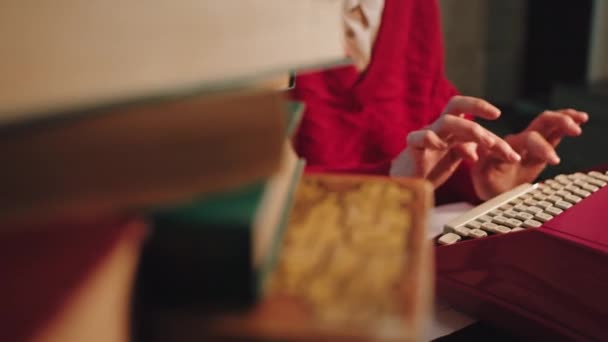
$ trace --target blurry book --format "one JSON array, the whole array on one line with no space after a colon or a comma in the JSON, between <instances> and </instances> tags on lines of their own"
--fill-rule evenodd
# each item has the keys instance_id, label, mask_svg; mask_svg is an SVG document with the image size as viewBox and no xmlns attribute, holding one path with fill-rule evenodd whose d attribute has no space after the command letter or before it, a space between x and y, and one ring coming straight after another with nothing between
<instances>
[{"instance_id":1,"label":"blurry book","mask_svg":"<svg viewBox=\"0 0 608 342\"><path fill-rule=\"evenodd\" d=\"M297 157L289 141L284 138L281 165L275 174L265 180L232 190L204 196L199 199L183 205L155 210L153 217L154 232L145 247L139 280L139 307L145 311L149 308L205 310L215 307L246 307L252 304L277 259L276 252L291 208L293 195L304 166L304 161ZM301 117L302 104L290 103L291 113L287 121L288 131L293 132Z\"/></svg>"},{"instance_id":2,"label":"blurry book","mask_svg":"<svg viewBox=\"0 0 608 342\"><path fill-rule=\"evenodd\" d=\"M142 243L148 228L142 217L126 215L105 216L76 220L56 220L37 225L2 225L3 232L0 236L0 272L3 276L0 286L0 319L2 326L0 333L0 341L88 341L95 342L118 341L129 341L130 327L131 295Z\"/></svg>"},{"instance_id":3,"label":"blurry book","mask_svg":"<svg viewBox=\"0 0 608 342\"><path fill-rule=\"evenodd\" d=\"M431 251L426 235L427 214L432 205L432 189L425 181L365 176L310 174L304 176L298 189L294 206L281 247L279 262L273 270L261 303L247 315L208 320L208 328L220 336L282 340L424 340L425 329L430 319L430 306L433 294Z\"/></svg>"},{"instance_id":4,"label":"blurry book","mask_svg":"<svg viewBox=\"0 0 608 342\"><path fill-rule=\"evenodd\" d=\"M422 341L429 321L433 290L433 275L431 246L426 237L427 214L432 205L432 188L427 182L420 180L368 176L309 174L303 176L296 193L294 205L284 235L280 240L278 262L273 267L264 288L263 295L251 310L211 315L188 311L163 311L148 323L149 333L143 341L177 340L181 341L218 340L326 341Z\"/></svg>"},{"instance_id":5,"label":"blurry book","mask_svg":"<svg viewBox=\"0 0 608 342\"><path fill-rule=\"evenodd\" d=\"M305 103L298 101L289 101L288 104L286 132L288 137L292 138L296 133L300 123L304 115Z\"/></svg>"},{"instance_id":6,"label":"blurry book","mask_svg":"<svg viewBox=\"0 0 608 342\"><path fill-rule=\"evenodd\" d=\"M263 180L274 172L280 163L282 145L285 139L285 115L287 103L281 93L276 91L249 90L215 93L206 93L119 105L100 109L86 115L76 113L59 118L0 130L0 187L4 191L0 201L0 220L45 220L51 217L87 216L165 204L181 203L206 193L216 192Z\"/></svg>"},{"instance_id":7,"label":"blurry book","mask_svg":"<svg viewBox=\"0 0 608 342\"><path fill-rule=\"evenodd\" d=\"M271 90L284 91L293 89L295 86L295 72L285 72L273 76L265 77L261 77L256 81L251 84L246 84L253 88Z\"/></svg>"},{"instance_id":8,"label":"blurry book","mask_svg":"<svg viewBox=\"0 0 608 342\"><path fill-rule=\"evenodd\" d=\"M0 123L19 121L27 118L52 115L71 108L84 108L96 105L177 93L192 89L214 90L232 88L292 70L315 68L329 64L346 62L343 47L342 0L224 0L152 0L144 4L134 0L96 0L76 3L69 0L58 0L51 3L40 3L29 0L4 0L0 14L0 40L3 46L0 67Z\"/></svg>"}]
</instances>

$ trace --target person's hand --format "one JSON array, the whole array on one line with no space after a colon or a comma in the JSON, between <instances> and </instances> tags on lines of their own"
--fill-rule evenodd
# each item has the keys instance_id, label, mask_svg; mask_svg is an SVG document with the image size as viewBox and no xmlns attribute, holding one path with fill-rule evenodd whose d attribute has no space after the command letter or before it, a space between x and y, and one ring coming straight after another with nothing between
<instances>
[{"instance_id":1,"label":"person's hand","mask_svg":"<svg viewBox=\"0 0 608 342\"><path fill-rule=\"evenodd\" d=\"M398 157L393 160L390 173L394 176L404 176L424 178L431 181L436 188L444 183L452 174L464 159L475 163L479 159L478 148L484 152L484 156L491 156L502 163L511 164L519 161L520 157L511 147L508 143L474 122L465 118L463 113L467 113L477 117L492 120L500 117L500 111L489 103L480 99L470 97L456 96L449 101L442 114L435 122L421 130L411 132L407 138L407 147Z\"/></svg>"},{"instance_id":2,"label":"person's hand","mask_svg":"<svg viewBox=\"0 0 608 342\"><path fill-rule=\"evenodd\" d=\"M483 200L489 199L520 184L534 181L547 165L556 165L561 161L554 149L564 136L579 136L582 132L581 125L588 121L588 114L571 109L565 109L556 111L545 111L535 118L523 132L508 136L504 139L523 157L519 163L506 162L491 151L479 149L479 160L472 168L472 178L476 193Z\"/></svg>"}]
</instances>

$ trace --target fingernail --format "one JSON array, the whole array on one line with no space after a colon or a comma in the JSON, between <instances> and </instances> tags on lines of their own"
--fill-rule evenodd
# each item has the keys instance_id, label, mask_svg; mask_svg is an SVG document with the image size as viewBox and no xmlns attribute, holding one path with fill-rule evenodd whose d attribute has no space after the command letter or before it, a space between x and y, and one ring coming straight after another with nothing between
<instances>
[{"instance_id":1,"label":"fingernail","mask_svg":"<svg viewBox=\"0 0 608 342\"><path fill-rule=\"evenodd\" d=\"M556 165L560 163L561 161L561 160L558 155L554 155L551 157L551 161L553 165Z\"/></svg>"},{"instance_id":2,"label":"fingernail","mask_svg":"<svg viewBox=\"0 0 608 342\"><path fill-rule=\"evenodd\" d=\"M491 110L492 114L493 114L498 117L499 115L500 117L501 112L498 108L494 107L492 107Z\"/></svg>"},{"instance_id":3,"label":"fingernail","mask_svg":"<svg viewBox=\"0 0 608 342\"><path fill-rule=\"evenodd\" d=\"M513 161L518 162L521 160L521 156L517 153L515 152L511 152L510 155L510 157Z\"/></svg>"},{"instance_id":4,"label":"fingernail","mask_svg":"<svg viewBox=\"0 0 608 342\"><path fill-rule=\"evenodd\" d=\"M589 116L588 113L584 112L580 113L582 114L582 118L583 122L587 122L589 120Z\"/></svg>"},{"instance_id":5,"label":"fingernail","mask_svg":"<svg viewBox=\"0 0 608 342\"><path fill-rule=\"evenodd\" d=\"M495 143L495 139L492 137L488 135L486 135L482 137L483 141L483 143L489 147L492 147Z\"/></svg>"}]
</instances>

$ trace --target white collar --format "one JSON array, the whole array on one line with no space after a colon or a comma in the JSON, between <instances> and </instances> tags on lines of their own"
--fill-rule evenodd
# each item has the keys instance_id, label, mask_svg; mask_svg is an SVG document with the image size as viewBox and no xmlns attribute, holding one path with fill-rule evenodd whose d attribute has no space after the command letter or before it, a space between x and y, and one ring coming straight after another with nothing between
<instances>
[{"instance_id":1,"label":"white collar","mask_svg":"<svg viewBox=\"0 0 608 342\"><path fill-rule=\"evenodd\" d=\"M346 0L344 8L344 19L346 31L350 33L350 37L347 33L346 42L346 46L347 52L353 60L358 69L362 70L366 68L370 61L373 47L381 22L384 5L385 0ZM359 6L364 17L363 21L352 12Z\"/></svg>"}]
</instances>

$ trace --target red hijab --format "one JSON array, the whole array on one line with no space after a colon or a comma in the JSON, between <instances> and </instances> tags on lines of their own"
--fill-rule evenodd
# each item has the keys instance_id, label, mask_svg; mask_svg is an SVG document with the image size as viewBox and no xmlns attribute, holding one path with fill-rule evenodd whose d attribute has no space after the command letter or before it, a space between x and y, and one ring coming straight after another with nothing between
<instances>
[{"instance_id":1,"label":"red hijab","mask_svg":"<svg viewBox=\"0 0 608 342\"><path fill-rule=\"evenodd\" d=\"M388 174L391 160L405 148L407 133L421 128L435 121L447 102L457 91L446 78L444 68L444 55L439 6L435 0L386 0L382 21L374 47L372 58L367 70L361 74L352 66L297 76L293 97L306 103L306 111L295 140L295 147L298 153L307 160L308 171ZM468 170L464 164L437 193L438 203L462 200L476 201Z\"/></svg>"}]
</instances>

